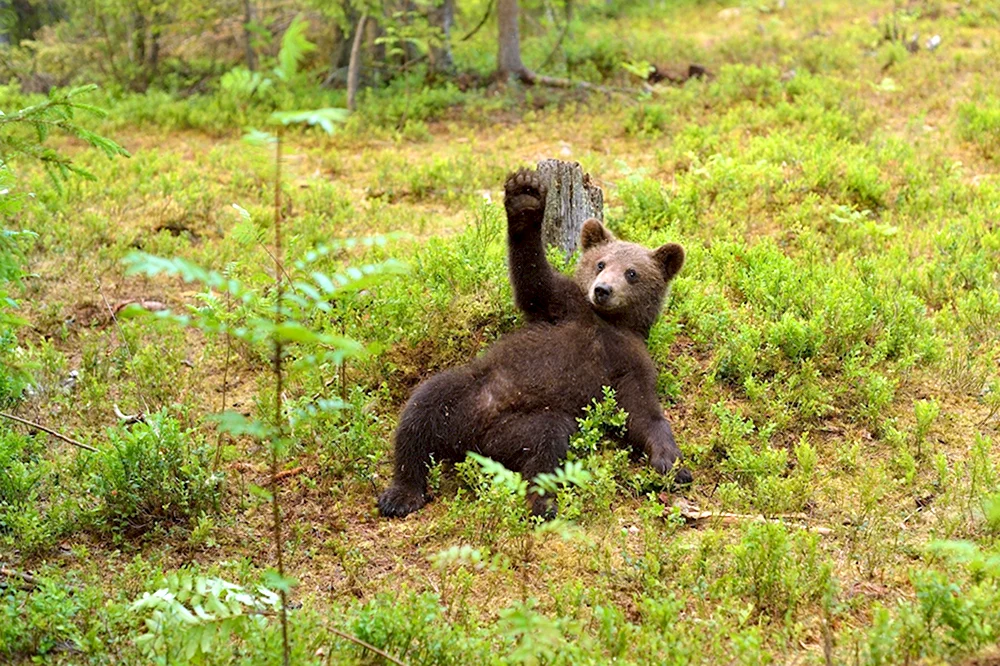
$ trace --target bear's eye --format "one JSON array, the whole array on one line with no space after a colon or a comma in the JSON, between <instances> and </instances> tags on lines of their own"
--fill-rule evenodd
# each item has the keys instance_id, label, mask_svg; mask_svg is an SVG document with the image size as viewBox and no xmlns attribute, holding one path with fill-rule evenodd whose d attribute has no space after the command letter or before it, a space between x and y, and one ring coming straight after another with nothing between
<instances>
[{"instance_id":1,"label":"bear's eye","mask_svg":"<svg viewBox=\"0 0 1000 666\"><path fill-rule=\"evenodd\" d=\"M638 281L639 275L635 270L630 268L625 272L625 276L628 282L633 284Z\"/></svg>"},{"instance_id":2,"label":"bear's eye","mask_svg":"<svg viewBox=\"0 0 1000 666\"><path fill-rule=\"evenodd\" d=\"M596 266L597 267L597 271L600 272L604 270L606 265L604 261L599 261Z\"/></svg>"}]
</instances>

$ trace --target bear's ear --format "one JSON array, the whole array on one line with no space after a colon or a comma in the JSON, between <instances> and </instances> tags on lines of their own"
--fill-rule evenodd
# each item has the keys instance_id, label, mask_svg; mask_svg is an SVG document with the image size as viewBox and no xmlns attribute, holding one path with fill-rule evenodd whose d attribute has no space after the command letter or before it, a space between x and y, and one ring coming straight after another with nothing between
<instances>
[{"instance_id":1,"label":"bear's ear","mask_svg":"<svg viewBox=\"0 0 1000 666\"><path fill-rule=\"evenodd\" d=\"M669 243L660 247L653 252L653 256L660 267L665 281L668 282L677 274L683 265L685 257L684 249L679 245L674 243Z\"/></svg>"},{"instance_id":2,"label":"bear's ear","mask_svg":"<svg viewBox=\"0 0 1000 666\"><path fill-rule=\"evenodd\" d=\"M594 247L613 241L614 237L596 218L590 218L584 222L581 232L581 244L584 251Z\"/></svg>"}]
</instances>

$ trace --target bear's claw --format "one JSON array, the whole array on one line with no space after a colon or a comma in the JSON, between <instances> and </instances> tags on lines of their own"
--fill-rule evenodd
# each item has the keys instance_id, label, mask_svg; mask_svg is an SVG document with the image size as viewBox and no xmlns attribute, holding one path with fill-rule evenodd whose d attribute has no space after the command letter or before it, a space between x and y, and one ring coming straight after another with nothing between
<instances>
[{"instance_id":1,"label":"bear's claw","mask_svg":"<svg viewBox=\"0 0 1000 666\"><path fill-rule=\"evenodd\" d=\"M529 169L521 169L510 174L504 184L505 196L505 204L509 212L513 209L520 210L543 208L547 193L547 185L544 178L537 171Z\"/></svg>"},{"instance_id":2,"label":"bear's claw","mask_svg":"<svg viewBox=\"0 0 1000 666\"><path fill-rule=\"evenodd\" d=\"M693 475L689 469L682 467L676 467L674 475L673 484L674 487L681 487L690 486L693 481Z\"/></svg>"},{"instance_id":3,"label":"bear's claw","mask_svg":"<svg viewBox=\"0 0 1000 666\"><path fill-rule=\"evenodd\" d=\"M403 517L423 507L428 502L425 493L401 486L393 485L381 494L378 500L378 506L381 514L385 517Z\"/></svg>"}]
</instances>

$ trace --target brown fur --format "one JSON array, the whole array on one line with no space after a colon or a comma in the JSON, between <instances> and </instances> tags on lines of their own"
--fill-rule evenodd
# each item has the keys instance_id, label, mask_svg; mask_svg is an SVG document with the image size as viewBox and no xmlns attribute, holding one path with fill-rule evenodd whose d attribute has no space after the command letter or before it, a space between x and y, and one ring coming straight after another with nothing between
<instances>
[{"instance_id":1,"label":"brown fur","mask_svg":"<svg viewBox=\"0 0 1000 666\"><path fill-rule=\"evenodd\" d=\"M625 441L649 457L650 464L660 472L670 471L681 456L656 395L656 371L644 343L660 311L669 283L683 264L683 249L672 243L653 250L615 239L597 220L588 220L580 236L584 250L573 281L554 271L546 261L541 235L545 188L537 173L523 170L510 176L505 185L510 273L516 305L524 312L528 325L502 338L483 356L462 367L433 376L418 387L404 409L395 437L395 475L392 486L379 497L379 508L385 516L404 516L426 504L426 476L431 460L460 460L471 450L490 457L528 478L554 470L564 457L584 407L600 397L604 386L614 387L619 405L628 413ZM690 474L684 469L675 472L678 481L690 482ZM533 509L548 512L549 507L534 497Z\"/></svg>"}]
</instances>

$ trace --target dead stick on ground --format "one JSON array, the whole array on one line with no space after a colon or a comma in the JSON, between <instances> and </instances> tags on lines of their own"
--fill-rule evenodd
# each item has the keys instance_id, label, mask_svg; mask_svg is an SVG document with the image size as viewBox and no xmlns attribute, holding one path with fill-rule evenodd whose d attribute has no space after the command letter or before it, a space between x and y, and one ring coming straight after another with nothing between
<instances>
[{"instance_id":1,"label":"dead stick on ground","mask_svg":"<svg viewBox=\"0 0 1000 666\"><path fill-rule=\"evenodd\" d=\"M407 666L404 662L390 655L378 648L350 634L346 633L332 627L329 631L342 638L365 648L371 651L389 661L400 666Z\"/></svg>"},{"instance_id":2,"label":"dead stick on ground","mask_svg":"<svg viewBox=\"0 0 1000 666\"><path fill-rule=\"evenodd\" d=\"M292 469L280 471L274 477L272 482L280 481L284 479L301 473L305 471L305 467L300 466Z\"/></svg>"},{"instance_id":3,"label":"dead stick on ground","mask_svg":"<svg viewBox=\"0 0 1000 666\"><path fill-rule=\"evenodd\" d=\"M571 89L590 90L608 94L614 93L629 94L634 94L637 89L609 86L604 86L583 81L575 81L567 79L546 76L537 74L533 71L525 69L515 75L524 83L530 85L538 85L566 89Z\"/></svg>"},{"instance_id":4,"label":"dead stick on ground","mask_svg":"<svg viewBox=\"0 0 1000 666\"><path fill-rule=\"evenodd\" d=\"M749 521L772 522L783 522L780 517L772 519L766 518L762 515L740 514L723 512L701 511L682 511L681 515L690 522L695 523L715 520L723 523L734 524ZM818 526L811 526L803 523L789 522L787 524L823 535L831 535L833 531L830 527Z\"/></svg>"},{"instance_id":5,"label":"dead stick on ground","mask_svg":"<svg viewBox=\"0 0 1000 666\"><path fill-rule=\"evenodd\" d=\"M0 417L5 418L46 433L63 441L80 448L93 452L99 452L96 448L89 446L39 424L27 420L4 412L0 412Z\"/></svg>"},{"instance_id":6,"label":"dead stick on ground","mask_svg":"<svg viewBox=\"0 0 1000 666\"><path fill-rule=\"evenodd\" d=\"M683 499L679 499L672 504L680 510L680 514L686 521L692 525L714 520L722 523L733 524L749 521L772 522L789 521L787 524L824 535L832 534L833 530L829 527L817 526L811 526L802 521L808 517L803 514L788 514L778 515L768 518L761 515L728 513L703 510ZM661 499L665 498L661 494Z\"/></svg>"}]
</instances>

